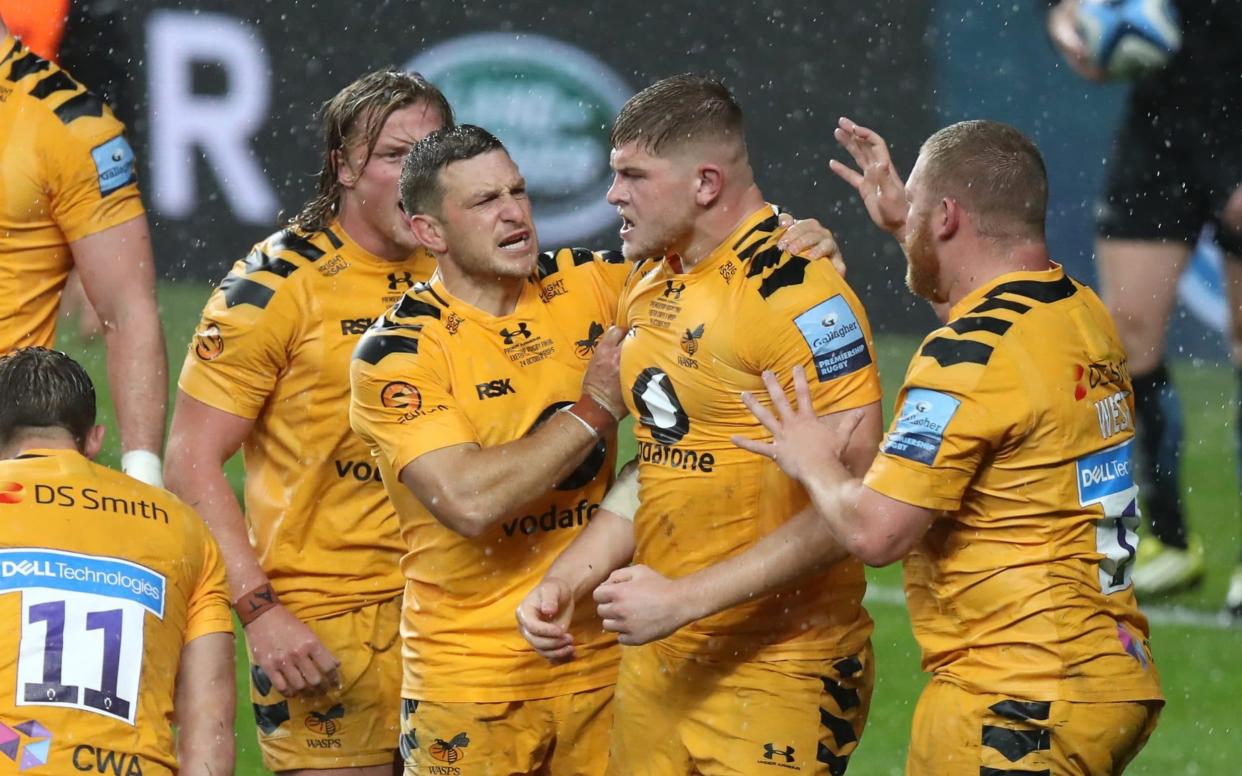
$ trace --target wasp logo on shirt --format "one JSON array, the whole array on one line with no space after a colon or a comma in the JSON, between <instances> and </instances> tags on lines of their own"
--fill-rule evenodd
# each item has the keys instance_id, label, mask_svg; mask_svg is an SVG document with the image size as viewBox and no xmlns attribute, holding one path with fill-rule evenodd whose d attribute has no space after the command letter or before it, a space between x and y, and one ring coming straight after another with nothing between
<instances>
[{"instance_id":1,"label":"wasp logo on shirt","mask_svg":"<svg viewBox=\"0 0 1242 776\"><path fill-rule=\"evenodd\" d=\"M346 713L344 705L337 703L326 711L313 710L304 718L304 724L307 729L320 736L334 736L340 733L343 728L342 720Z\"/></svg>"},{"instance_id":2,"label":"wasp logo on shirt","mask_svg":"<svg viewBox=\"0 0 1242 776\"><path fill-rule=\"evenodd\" d=\"M699 348L699 341L703 335L705 328L705 324L701 324L693 329L687 328L681 338L680 345L683 351L690 356L694 356Z\"/></svg>"},{"instance_id":3,"label":"wasp logo on shirt","mask_svg":"<svg viewBox=\"0 0 1242 776\"><path fill-rule=\"evenodd\" d=\"M439 761L452 764L464 758L465 754L462 750L469 746L470 741L466 732L462 732L447 741L438 738L430 745L428 751L433 758Z\"/></svg>"},{"instance_id":4,"label":"wasp logo on shirt","mask_svg":"<svg viewBox=\"0 0 1242 776\"><path fill-rule=\"evenodd\" d=\"M405 382L396 381L385 384L381 392L381 402L384 407L391 409L402 409L417 413L421 405L421 395L417 388Z\"/></svg>"},{"instance_id":5,"label":"wasp logo on shirt","mask_svg":"<svg viewBox=\"0 0 1242 776\"><path fill-rule=\"evenodd\" d=\"M21 483L15 482L4 482L0 484L0 504L13 504L20 503L24 498L24 487Z\"/></svg>"},{"instance_id":6,"label":"wasp logo on shirt","mask_svg":"<svg viewBox=\"0 0 1242 776\"><path fill-rule=\"evenodd\" d=\"M507 327L502 329L499 333L503 338L505 345L514 345L517 337L522 337L524 341L529 340L533 335L532 331L530 330L525 322L519 322L518 327L516 331L510 331Z\"/></svg>"},{"instance_id":7,"label":"wasp logo on shirt","mask_svg":"<svg viewBox=\"0 0 1242 776\"><path fill-rule=\"evenodd\" d=\"M593 354L599 339L604 334L604 326L601 324L592 320L586 337L575 342L575 352L578 357L584 359L589 359Z\"/></svg>"},{"instance_id":8,"label":"wasp logo on shirt","mask_svg":"<svg viewBox=\"0 0 1242 776\"><path fill-rule=\"evenodd\" d=\"M399 273L394 272L387 275L388 287L389 291L395 291L407 289L414 286L414 282L412 274L408 271L404 271Z\"/></svg>"},{"instance_id":9,"label":"wasp logo on shirt","mask_svg":"<svg viewBox=\"0 0 1242 776\"><path fill-rule=\"evenodd\" d=\"M218 326L210 321L206 321L194 334L194 353L201 360L207 362L213 361L222 354L224 347L223 339Z\"/></svg>"}]
</instances>

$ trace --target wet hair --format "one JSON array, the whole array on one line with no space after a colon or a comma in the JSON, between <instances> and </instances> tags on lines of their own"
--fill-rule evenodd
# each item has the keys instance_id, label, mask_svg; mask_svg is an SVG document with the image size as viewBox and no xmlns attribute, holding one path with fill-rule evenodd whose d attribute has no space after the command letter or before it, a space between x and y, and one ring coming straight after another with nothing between
<instances>
[{"instance_id":1,"label":"wet hair","mask_svg":"<svg viewBox=\"0 0 1242 776\"><path fill-rule=\"evenodd\" d=\"M1046 168L1040 152L1033 142L1014 127L994 121L973 120L956 123L934 133L922 146L923 170L921 185L932 198L952 197L974 216L979 234L998 239L1044 238L1048 193Z\"/></svg>"},{"instance_id":2,"label":"wet hair","mask_svg":"<svg viewBox=\"0 0 1242 776\"><path fill-rule=\"evenodd\" d=\"M367 149L362 165L369 162L385 122L394 111L422 102L438 112L446 127L454 124L452 109L443 93L420 74L385 69L366 74L344 88L321 107L324 163L318 177L317 193L288 224L304 231L313 231L324 228L337 214L343 189L338 179L338 169L333 154L361 141Z\"/></svg>"},{"instance_id":3,"label":"wet hair","mask_svg":"<svg viewBox=\"0 0 1242 776\"><path fill-rule=\"evenodd\" d=\"M439 130L428 135L413 145L404 161L399 183L401 204L405 212L410 215L424 214L439 215L443 197L440 174L450 163L471 159L494 150L506 151L500 140L486 130L474 125L465 124Z\"/></svg>"},{"instance_id":4,"label":"wet hair","mask_svg":"<svg viewBox=\"0 0 1242 776\"><path fill-rule=\"evenodd\" d=\"M744 126L742 109L724 84L713 78L691 74L683 74L661 80L637 93L624 104L612 127L611 142L613 149L636 142L641 149L653 155L663 155L689 142L707 139L732 141L744 148Z\"/></svg>"},{"instance_id":5,"label":"wet hair","mask_svg":"<svg viewBox=\"0 0 1242 776\"><path fill-rule=\"evenodd\" d=\"M63 429L73 436L81 449L95 423L96 411L96 395L92 381L82 366L64 353L41 347L26 347L0 357L0 445L8 445L27 431L54 428Z\"/></svg>"}]
</instances>

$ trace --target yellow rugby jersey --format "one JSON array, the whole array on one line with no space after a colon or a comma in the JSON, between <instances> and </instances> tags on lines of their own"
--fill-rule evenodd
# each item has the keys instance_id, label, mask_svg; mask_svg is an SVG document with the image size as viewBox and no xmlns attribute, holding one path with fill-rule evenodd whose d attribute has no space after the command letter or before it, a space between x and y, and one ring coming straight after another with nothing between
<instances>
[{"instance_id":1,"label":"yellow rugby jersey","mask_svg":"<svg viewBox=\"0 0 1242 776\"><path fill-rule=\"evenodd\" d=\"M27 346L52 346L60 296L73 262L68 244L144 214L136 182L134 155L123 134L124 128L102 101L56 65L38 57L10 35L0 41L0 353Z\"/></svg>"},{"instance_id":2,"label":"yellow rugby jersey","mask_svg":"<svg viewBox=\"0 0 1242 776\"><path fill-rule=\"evenodd\" d=\"M600 687L614 682L619 654L614 638L604 632L589 601L577 605L572 624L578 658L568 665L552 666L530 649L514 625L513 612L596 510L614 475L615 439L603 441L573 474L533 502L529 509L501 521L477 539L467 539L442 525L399 481L401 469L425 453L464 443L493 447L522 438L557 411L579 399L583 375L599 338L615 318L617 297L627 269L619 254L566 249L543 254L512 315L493 317L452 297L438 278L411 291L368 332L356 350L352 367L351 424L374 450L399 518L408 551L401 563L406 580L403 626L404 697L441 702L492 702L550 697Z\"/></svg>"},{"instance_id":3,"label":"yellow rugby jersey","mask_svg":"<svg viewBox=\"0 0 1242 776\"><path fill-rule=\"evenodd\" d=\"M0 594L0 743L0 773L73 773L81 771L153 775L177 772L172 722L175 679L183 646L200 635L233 630L223 564L217 546L199 516L174 496L93 462L72 450L33 450L16 459L0 462Z\"/></svg>"},{"instance_id":4,"label":"yellow rugby jersey","mask_svg":"<svg viewBox=\"0 0 1242 776\"><path fill-rule=\"evenodd\" d=\"M771 206L751 214L721 245L688 272L677 274L666 259L638 263L621 298L619 318L630 330L622 351L621 376L638 443L640 507L635 517L636 559L669 577L682 577L742 552L808 505L808 495L771 461L736 448L730 440L734 433L760 439L765 432L739 398L743 390L766 396L760 374L771 369L791 387L793 365L805 366L817 413L822 415L878 402L881 395L868 321L858 299L830 264L788 255L775 246L783 231ZM730 609L681 629L662 643L683 652L803 657L853 653L867 641L872 623L860 603L865 586L861 562L849 559L780 593Z\"/></svg>"},{"instance_id":5,"label":"yellow rugby jersey","mask_svg":"<svg viewBox=\"0 0 1242 776\"><path fill-rule=\"evenodd\" d=\"M1047 271L1008 273L971 293L952 308L948 325L929 334L909 368L893 424L865 483L893 499L942 512L905 562L906 590L913 626L923 651L923 668L966 688L1038 700L1121 701L1160 698L1159 681L1147 647L1148 625L1136 604L1130 580L1139 515L1132 467L1133 402L1125 355L1108 312L1093 291L1069 278L1059 266Z\"/></svg>"},{"instance_id":6,"label":"yellow rugby jersey","mask_svg":"<svg viewBox=\"0 0 1242 776\"><path fill-rule=\"evenodd\" d=\"M259 561L284 604L302 619L316 619L346 612L399 595L403 586L398 564L403 548L394 512L366 447L348 426L349 358L362 332L409 288L432 274L435 260L421 249L402 261L389 261L365 251L337 224L308 235L287 228L271 236L235 265L210 298L186 356L178 386L188 395L218 409L256 422L243 448L246 473L244 506Z\"/></svg>"}]
</instances>

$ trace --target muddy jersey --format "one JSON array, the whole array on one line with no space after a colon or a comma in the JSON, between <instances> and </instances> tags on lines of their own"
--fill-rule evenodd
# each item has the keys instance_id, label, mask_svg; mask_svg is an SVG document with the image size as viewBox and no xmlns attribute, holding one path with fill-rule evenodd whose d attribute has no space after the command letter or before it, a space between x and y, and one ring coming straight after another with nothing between
<instances>
[{"instance_id":1,"label":"muddy jersey","mask_svg":"<svg viewBox=\"0 0 1242 776\"><path fill-rule=\"evenodd\" d=\"M782 232L773 208L765 207L749 216L721 245L686 273L666 258L638 263L621 298L619 321L630 329L622 351L621 376L627 404L634 417L639 457L639 508L635 518L636 560L669 577L683 577L744 551L808 505L808 495L771 461L735 447L732 434L763 439L765 432L741 400L743 390L765 397L761 374L771 369L790 387L792 367L804 366L818 415L869 405L881 397L868 320L856 296L828 262L813 262L785 253L775 245ZM872 624L861 603L865 585L861 563L851 558L773 595L738 606L684 627L661 643L680 652L801 657L854 653L867 641Z\"/></svg>"},{"instance_id":2,"label":"muddy jersey","mask_svg":"<svg viewBox=\"0 0 1242 776\"><path fill-rule=\"evenodd\" d=\"M60 297L73 264L69 244L145 214L136 182L133 153L109 107L57 66L39 57L9 35L0 40L0 354L23 346L52 346Z\"/></svg>"},{"instance_id":3,"label":"muddy jersey","mask_svg":"<svg viewBox=\"0 0 1242 776\"><path fill-rule=\"evenodd\" d=\"M198 636L217 632L232 633L233 623L220 553L206 526L192 510L171 494L94 463L71 450L31 450L17 459L0 461L0 629L0 773L56 773L97 772L172 774L177 770L172 723L175 682L183 647Z\"/></svg>"},{"instance_id":4,"label":"muddy jersey","mask_svg":"<svg viewBox=\"0 0 1242 776\"><path fill-rule=\"evenodd\" d=\"M1058 266L1048 271L1005 274L968 295L951 309L948 324L928 335L911 363L897 405L899 409L865 484L882 494L941 513L905 562L906 590L913 627L922 648L924 669L969 689L1037 700L1120 701L1160 698L1159 680L1147 646L1148 624L1137 608L1130 577L1138 539L1139 510L1133 468L1133 397L1124 352L1108 312L1093 291L1070 278Z\"/></svg>"},{"instance_id":5,"label":"muddy jersey","mask_svg":"<svg viewBox=\"0 0 1242 776\"><path fill-rule=\"evenodd\" d=\"M365 444L349 429L349 355L368 326L417 282L431 276L435 260L420 249L402 261L390 261L366 252L336 223L309 235L287 228L256 245L248 256L237 262L208 301L185 359L178 386L189 396L222 411L255 421L243 448L246 472L244 507L259 561L285 606L302 619L314 619L350 611L399 595L403 587L398 565L402 549L396 517Z\"/></svg>"},{"instance_id":6,"label":"muddy jersey","mask_svg":"<svg viewBox=\"0 0 1242 776\"><path fill-rule=\"evenodd\" d=\"M520 439L581 395L582 377L599 338L614 319L619 288L628 269L619 255L567 249L540 255L538 273L526 285L512 315L493 317L451 296L438 278L411 291L366 334L353 356L351 420L355 429L373 447L400 520L407 551L401 566L406 578L404 617L404 697L422 700L494 702L548 697L601 687L615 681L618 652L614 638L604 633L591 605L577 606L572 624L578 656L572 663L554 667L529 648L514 624L513 611L595 512L614 475L615 439L603 440L576 471L521 512L505 518L477 538L468 539L442 525L398 479L404 467L426 453L465 443L490 448Z\"/></svg>"}]
</instances>

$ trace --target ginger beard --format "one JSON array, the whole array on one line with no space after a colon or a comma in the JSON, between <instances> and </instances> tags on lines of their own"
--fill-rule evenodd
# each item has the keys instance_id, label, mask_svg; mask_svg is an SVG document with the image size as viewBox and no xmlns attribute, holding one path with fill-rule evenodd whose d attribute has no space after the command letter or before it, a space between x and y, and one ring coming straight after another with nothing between
<instances>
[{"instance_id":1,"label":"ginger beard","mask_svg":"<svg viewBox=\"0 0 1242 776\"><path fill-rule=\"evenodd\" d=\"M930 221L930 214L926 214L921 217L915 217L903 242L902 247L907 259L906 284L912 293L933 303L945 303L947 299L938 288L939 283L940 263L936 255L931 234Z\"/></svg>"}]
</instances>

